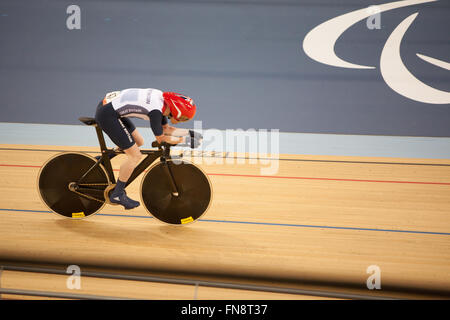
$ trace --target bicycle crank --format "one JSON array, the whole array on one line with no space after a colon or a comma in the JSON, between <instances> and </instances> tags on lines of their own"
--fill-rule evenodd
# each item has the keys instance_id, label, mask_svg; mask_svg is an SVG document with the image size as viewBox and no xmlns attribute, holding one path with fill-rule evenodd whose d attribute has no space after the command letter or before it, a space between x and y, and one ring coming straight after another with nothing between
<instances>
[{"instance_id":1,"label":"bicycle crank","mask_svg":"<svg viewBox=\"0 0 450 320\"><path fill-rule=\"evenodd\" d=\"M116 186L116 184L111 184L107 187L105 188L104 193L105 202L108 204L113 205L120 205L117 203L112 203L110 200L109 196L109 192L115 188Z\"/></svg>"}]
</instances>

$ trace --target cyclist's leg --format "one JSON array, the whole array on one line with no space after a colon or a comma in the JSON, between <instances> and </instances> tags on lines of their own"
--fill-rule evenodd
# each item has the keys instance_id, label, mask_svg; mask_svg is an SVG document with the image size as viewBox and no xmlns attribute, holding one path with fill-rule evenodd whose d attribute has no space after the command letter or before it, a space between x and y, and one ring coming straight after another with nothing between
<instances>
[{"instance_id":1,"label":"cyclist's leg","mask_svg":"<svg viewBox=\"0 0 450 320\"><path fill-rule=\"evenodd\" d=\"M124 150L124 151L127 156L127 161L123 162L120 168L119 175L119 180L126 182L127 182L136 166L138 165L141 160L142 156L142 153L141 153L139 148L136 143L134 145L129 148Z\"/></svg>"},{"instance_id":2,"label":"cyclist's leg","mask_svg":"<svg viewBox=\"0 0 450 320\"><path fill-rule=\"evenodd\" d=\"M122 122L131 134L132 137L138 147L142 146L144 143L144 139L142 136L138 131L132 122L127 118L121 118ZM113 153L112 153L108 155L110 160L111 159L112 159L118 155L119 154ZM119 147L114 148L117 152L123 150ZM102 157L100 156L99 156L94 157L98 160Z\"/></svg>"},{"instance_id":3,"label":"cyclist's leg","mask_svg":"<svg viewBox=\"0 0 450 320\"><path fill-rule=\"evenodd\" d=\"M123 162L120 168L119 175L116 186L110 196L110 201L113 203L117 203L123 205L127 209L133 209L141 204L137 201L133 200L128 197L125 191L125 187L127 182L131 175L134 169L141 160L142 155L139 149L135 143L129 148L124 150L125 154L127 155L127 159Z\"/></svg>"},{"instance_id":4,"label":"cyclist's leg","mask_svg":"<svg viewBox=\"0 0 450 320\"><path fill-rule=\"evenodd\" d=\"M142 146L144 143L144 139L140 133L139 133L137 129L132 132L132 136L136 143L138 147Z\"/></svg>"},{"instance_id":5,"label":"cyclist's leg","mask_svg":"<svg viewBox=\"0 0 450 320\"><path fill-rule=\"evenodd\" d=\"M111 105L98 106L95 119L102 129L118 147L122 149L127 156L126 160L121 166L119 174L119 178L115 187L110 196L110 202L121 204L127 209L131 209L140 205L138 202L128 198L125 192L125 186L132 172L141 159L141 153L127 127L131 121L119 118L117 114Z\"/></svg>"},{"instance_id":6,"label":"cyclist's leg","mask_svg":"<svg viewBox=\"0 0 450 320\"><path fill-rule=\"evenodd\" d=\"M125 126L131 134L138 147L142 146L144 143L144 139L135 126L129 118L121 118L122 121Z\"/></svg>"}]
</instances>

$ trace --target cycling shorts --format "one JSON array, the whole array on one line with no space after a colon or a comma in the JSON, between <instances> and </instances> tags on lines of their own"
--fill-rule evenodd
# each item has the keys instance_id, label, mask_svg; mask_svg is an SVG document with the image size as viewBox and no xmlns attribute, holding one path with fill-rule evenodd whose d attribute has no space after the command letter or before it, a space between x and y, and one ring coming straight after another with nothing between
<instances>
[{"instance_id":1,"label":"cycling shorts","mask_svg":"<svg viewBox=\"0 0 450 320\"><path fill-rule=\"evenodd\" d=\"M114 109L111 103L103 105L101 101L98 105L96 110L95 119L97 123L100 127L108 136L112 141L116 145L123 150L125 150L133 146L135 142L132 136L132 133L136 128L130 119L125 117L121 117Z\"/></svg>"}]
</instances>

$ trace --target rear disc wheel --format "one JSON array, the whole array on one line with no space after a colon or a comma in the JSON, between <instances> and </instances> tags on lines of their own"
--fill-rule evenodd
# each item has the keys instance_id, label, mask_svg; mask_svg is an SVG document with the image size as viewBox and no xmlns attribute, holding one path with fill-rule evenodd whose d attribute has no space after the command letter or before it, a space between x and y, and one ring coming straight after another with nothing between
<instances>
[{"instance_id":1,"label":"rear disc wheel","mask_svg":"<svg viewBox=\"0 0 450 320\"><path fill-rule=\"evenodd\" d=\"M88 173L82 181L78 181L95 165L96 161L94 158L82 153L67 152L58 154L48 160L41 169L38 175L38 189L40 197L50 210L64 217L78 219L90 216L101 210L105 204L103 193L105 188L110 184L108 176L103 166L99 165Z\"/></svg>"}]
</instances>

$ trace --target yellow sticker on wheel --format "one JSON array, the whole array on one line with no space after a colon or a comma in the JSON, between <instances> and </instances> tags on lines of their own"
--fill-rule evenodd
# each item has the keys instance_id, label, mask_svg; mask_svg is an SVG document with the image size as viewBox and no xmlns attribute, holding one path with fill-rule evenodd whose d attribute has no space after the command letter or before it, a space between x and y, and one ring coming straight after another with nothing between
<instances>
[{"instance_id":1,"label":"yellow sticker on wheel","mask_svg":"<svg viewBox=\"0 0 450 320\"><path fill-rule=\"evenodd\" d=\"M194 219L192 217L191 215L190 217L179 220L181 221L181 224L184 224L194 221Z\"/></svg>"},{"instance_id":2,"label":"yellow sticker on wheel","mask_svg":"<svg viewBox=\"0 0 450 320\"><path fill-rule=\"evenodd\" d=\"M85 217L85 216L84 212L75 212L77 213L72 213L72 218L81 218Z\"/></svg>"}]
</instances>

